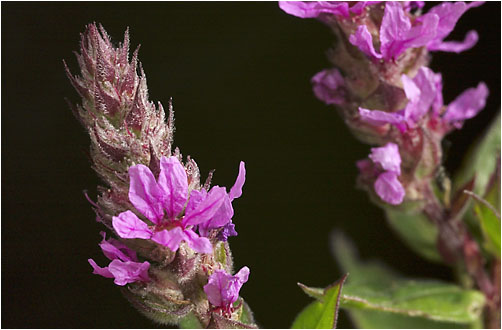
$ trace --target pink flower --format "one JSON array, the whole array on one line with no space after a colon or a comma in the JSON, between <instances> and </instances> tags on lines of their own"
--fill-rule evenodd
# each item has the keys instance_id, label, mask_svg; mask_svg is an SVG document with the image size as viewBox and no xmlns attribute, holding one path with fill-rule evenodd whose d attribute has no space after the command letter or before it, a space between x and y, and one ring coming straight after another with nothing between
<instances>
[{"instance_id":1,"label":"pink flower","mask_svg":"<svg viewBox=\"0 0 502 330\"><path fill-rule=\"evenodd\" d=\"M356 162L361 172L374 173L377 177L374 183L374 188L377 195L384 201L390 204L395 205L402 203L405 195L405 190L398 178L401 173L401 159L397 145L393 143L388 143L387 145L377 148L372 148L369 157L373 163L373 164L367 159Z\"/></svg>"},{"instance_id":2,"label":"pink flower","mask_svg":"<svg viewBox=\"0 0 502 330\"><path fill-rule=\"evenodd\" d=\"M405 108L396 112L386 112L379 110L370 110L359 107L359 112L361 119L374 125L383 125L388 123L393 124L402 131L406 131L410 127L415 127L423 117L430 113L434 117L439 117L443 106L442 85L442 77L426 67L421 67L416 76L412 79L405 75L402 75L402 81L404 90L408 100L408 103ZM463 121L473 117L484 108L488 94L488 89L482 81L476 88L471 88L465 91L454 100L447 108L442 118L442 122L448 126L461 127Z\"/></svg>"},{"instance_id":3,"label":"pink flower","mask_svg":"<svg viewBox=\"0 0 502 330\"><path fill-rule=\"evenodd\" d=\"M212 245L208 238L199 236L194 230L197 225L201 235L206 236L210 230L223 227L229 223L233 215L233 210L231 202L234 198L240 197L245 179L245 172L244 163L241 162L239 174L235 184L228 195L224 187L214 186L208 193L204 189L191 191L189 196L187 177L184 167L176 157L162 157L160 161L160 173L157 181L148 166L140 165L132 166L129 170L130 181L129 198L134 207L152 223L152 226L141 220L131 211L126 211L113 218L113 227L120 237L130 239L135 238L150 239L175 251L179 248L180 242L185 241L192 250L202 253L212 253Z\"/></svg>"},{"instance_id":4,"label":"pink flower","mask_svg":"<svg viewBox=\"0 0 502 330\"><path fill-rule=\"evenodd\" d=\"M114 239L105 240L105 233L101 232L103 239L100 245L103 252L108 259L112 260L108 266L103 268L98 266L93 259L88 259L88 261L94 269L93 273L109 278L114 278L114 283L121 286L132 282L141 281L145 282L149 280L148 270L150 265L147 261L140 263L137 258L136 253L132 250L128 248L122 243Z\"/></svg>"},{"instance_id":5,"label":"pink flower","mask_svg":"<svg viewBox=\"0 0 502 330\"><path fill-rule=\"evenodd\" d=\"M228 274L222 270L216 270L209 278L208 284L203 287L209 301L213 306L221 308L226 311L231 311L232 304L238 299L240 289L244 283L248 281L249 273L250 272L248 267L243 267L238 273L233 276Z\"/></svg>"},{"instance_id":6,"label":"pink flower","mask_svg":"<svg viewBox=\"0 0 502 330\"><path fill-rule=\"evenodd\" d=\"M327 69L317 73L311 80L313 85L313 89L314 93L318 99L322 101L328 105L333 104L339 105L343 104L346 100L345 95L346 95L345 86L344 80L339 70L335 69Z\"/></svg>"},{"instance_id":7,"label":"pink flower","mask_svg":"<svg viewBox=\"0 0 502 330\"><path fill-rule=\"evenodd\" d=\"M315 18L324 13L338 16L346 18L350 17L350 12L356 15L360 15L365 7L374 4L381 2L382 1L360 1L351 6L350 7L349 2L337 1L279 1L279 7L288 14L302 18Z\"/></svg>"},{"instance_id":8,"label":"pink flower","mask_svg":"<svg viewBox=\"0 0 502 330\"><path fill-rule=\"evenodd\" d=\"M463 2L455 2L457 3L446 2L434 7L426 14L419 17L412 23L407 12L409 5L391 1L386 3L385 11L380 28L379 34L380 42L380 51L379 53L374 49L372 37L368 29L365 25L360 25L357 29L355 33L350 36L349 41L370 57L387 60L395 59L409 48L416 48L426 46L428 50L435 51L461 52L474 46L479 38L475 31L470 31L463 42L445 42L444 40L451 32L455 26L458 20L468 9L481 5L481 2L474 2L467 5Z\"/></svg>"}]
</instances>

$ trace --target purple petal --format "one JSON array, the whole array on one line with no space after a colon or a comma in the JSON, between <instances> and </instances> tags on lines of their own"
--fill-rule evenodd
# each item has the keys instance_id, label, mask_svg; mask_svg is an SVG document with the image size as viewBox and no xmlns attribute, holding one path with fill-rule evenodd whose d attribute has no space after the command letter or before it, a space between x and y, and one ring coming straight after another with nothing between
<instances>
[{"instance_id":1,"label":"purple petal","mask_svg":"<svg viewBox=\"0 0 502 330\"><path fill-rule=\"evenodd\" d=\"M409 12L415 9L419 9L424 7L425 3L424 1L404 1L404 9Z\"/></svg>"},{"instance_id":2,"label":"purple petal","mask_svg":"<svg viewBox=\"0 0 502 330\"><path fill-rule=\"evenodd\" d=\"M372 5L377 4L383 2L381 1L358 1L358 2L349 8L350 12L351 12L357 15L360 15L366 7Z\"/></svg>"},{"instance_id":3,"label":"purple petal","mask_svg":"<svg viewBox=\"0 0 502 330\"><path fill-rule=\"evenodd\" d=\"M397 57L408 48L424 46L436 37L437 26L440 18L433 14L424 15L422 21L417 21L418 25L412 26L410 20L400 2L387 2L380 30L381 53L386 60Z\"/></svg>"},{"instance_id":4,"label":"purple petal","mask_svg":"<svg viewBox=\"0 0 502 330\"><path fill-rule=\"evenodd\" d=\"M443 120L450 123L457 121L462 121L473 117L477 115L485 106L489 91L485 83L481 81L476 88L470 88L465 91L457 97L454 101L449 104L444 116Z\"/></svg>"},{"instance_id":5,"label":"purple petal","mask_svg":"<svg viewBox=\"0 0 502 330\"><path fill-rule=\"evenodd\" d=\"M98 266L93 259L88 259L88 261L93 268L93 274L101 275L102 276L108 278L112 278L114 277L112 273L108 270L108 267L104 267L104 268Z\"/></svg>"},{"instance_id":6,"label":"purple petal","mask_svg":"<svg viewBox=\"0 0 502 330\"><path fill-rule=\"evenodd\" d=\"M250 271L248 267L246 266L244 266L236 275L235 273L235 277L237 277L242 284L246 283L248 280Z\"/></svg>"},{"instance_id":7,"label":"purple petal","mask_svg":"<svg viewBox=\"0 0 502 330\"><path fill-rule=\"evenodd\" d=\"M409 124L416 123L428 112L437 98L438 91L437 88L437 82L441 77L437 77L433 71L426 67L421 67L418 73L412 81L405 75L402 76L403 85L407 96L410 101L408 103L404 111L405 117Z\"/></svg>"},{"instance_id":8,"label":"purple petal","mask_svg":"<svg viewBox=\"0 0 502 330\"><path fill-rule=\"evenodd\" d=\"M479 38L477 32L471 29L467 34L463 42L453 41L447 41L437 42L428 46L429 51L439 51L459 53L469 49L473 47L477 42Z\"/></svg>"},{"instance_id":9,"label":"purple petal","mask_svg":"<svg viewBox=\"0 0 502 330\"><path fill-rule=\"evenodd\" d=\"M108 259L112 260L117 258L123 261L137 261L136 252L130 249L124 244L119 241L112 238L105 240L105 233L101 232L103 239L101 243L99 244L104 254Z\"/></svg>"},{"instance_id":10,"label":"purple petal","mask_svg":"<svg viewBox=\"0 0 502 330\"><path fill-rule=\"evenodd\" d=\"M163 156L160 161L160 168L161 168L158 181L158 185L163 192L163 198L164 196L163 204L169 218L172 219L182 211L188 198L188 188L187 175L185 169L176 157L168 157Z\"/></svg>"},{"instance_id":11,"label":"purple petal","mask_svg":"<svg viewBox=\"0 0 502 330\"><path fill-rule=\"evenodd\" d=\"M225 195L223 202L217 211L209 220L199 224L199 231L202 236L208 236L209 230L217 228L224 226L231 221L234 214L233 208L230 199Z\"/></svg>"},{"instance_id":12,"label":"purple petal","mask_svg":"<svg viewBox=\"0 0 502 330\"><path fill-rule=\"evenodd\" d=\"M198 204L196 208L190 211L191 212L186 211L184 219L182 220L184 226L191 225L197 225L205 222L210 220L215 214L217 212L224 201L224 198L227 197L226 189L222 187L214 186L203 201Z\"/></svg>"},{"instance_id":13,"label":"purple petal","mask_svg":"<svg viewBox=\"0 0 502 330\"><path fill-rule=\"evenodd\" d=\"M112 217L112 223L113 227L118 235L122 238L129 238L127 239L136 238L148 239L152 237L152 232L149 228L148 225L137 217L133 212L128 210L124 212L120 213L118 217Z\"/></svg>"},{"instance_id":14,"label":"purple petal","mask_svg":"<svg viewBox=\"0 0 502 330\"><path fill-rule=\"evenodd\" d=\"M244 267L234 276L230 275L222 270L216 270L209 278L208 283L203 287L210 303L214 306L221 307L228 307L238 299L240 289L244 283L248 280L249 272L249 268Z\"/></svg>"},{"instance_id":15,"label":"purple petal","mask_svg":"<svg viewBox=\"0 0 502 330\"><path fill-rule=\"evenodd\" d=\"M213 247L211 243L208 238L204 237L199 237L195 232L190 229L183 231L186 235L186 241L189 247L195 251L200 253L211 254L213 253Z\"/></svg>"},{"instance_id":16,"label":"purple petal","mask_svg":"<svg viewBox=\"0 0 502 330\"><path fill-rule=\"evenodd\" d=\"M157 224L163 216L162 199L162 192L158 186L154 176L148 167L140 164L129 168L130 183L129 194L129 198L134 207L148 219Z\"/></svg>"},{"instance_id":17,"label":"purple petal","mask_svg":"<svg viewBox=\"0 0 502 330\"><path fill-rule=\"evenodd\" d=\"M146 261L142 263L130 261L125 262L115 259L110 264L108 267L109 270L115 279L114 282L116 285L123 286L126 284L135 282L140 281L145 282L149 281L148 270L150 266L149 262Z\"/></svg>"},{"instance_id":18,"label":"purple petal","mask_svg":"<svg viewBox=\"0 0 502 330\"><path fill-rule=\"evenodd\" d=\"M190 193L189 200L186 207L185 214L189 214L193 212L201 202L207 198L207 192L203 189L199 190L192 190Z\"/></svg>"},{"instance_id":19,"label":"purple petal","mask_svg":"<svg viewBox=\"0 0 502 330\"><path fill-rule=\"evenodd\" d=\"M400 112L393 112L391 113L378 110L370 110L362 108L359 108L359 113L362 120L374 125L380 126L389 123L394 124L398 124L404 122L404 115Z\"/></svg>"},{"instance_id":20,"label":"purple petal","mask_svg":"<svg viewBox=\"0 0 502 330\"><path fill-rule=\"evenodd\" d=\"M282 10L291 15L302 18L314 18L318 16L322 13L326 13L345 17L349 17L348 5L346 2L326 1L315 1L311 2L295 1L279 1L279 6Z\"/></svg>"},{"instance_id":21,"label":"purple petal","mask_svg":"<svg viewBox=\"0 0 502 330\"><path fill-rule=\"evenodd\" d=\"M317 73L311 80L313 85L313 89L314 93L318 99L329 105L332 104L340 105L346 102L345 93L346 95L344 79L340 73L337 69L328 69Z\"/></svg>"},{"instance_id":22,"label":"purple petal","mask_svg":"<svg viewBox=\"0 0 502 330\"><path fill-rule=\"evenodd\" d=\"M471 8L479 6L483 4L483 2L471 2L468 6L463 2L444 2L434 7L425 15L418 20L422 20L424 16L431 14L438 15L439 19L436 37L431 42L428 46L428 50L440 50L443 39L447 37L453 30L458 20L465 12ZM472 34L467 40L466 46L474 40ZM474 42L471 47L476 43ZM471 48L469 47L465 49Z\"/></svg>"},{"instance_id":23,"label":"purple petal","mask_svg":"<svg viewBox=\"0 0 502 330\"><path fill-rule=\"evenodd\" d=\"M374 188L378 196L384 201L390 204L395 205L401 204L405 195L405 191L402 185L398 179L396 173L388 171L388 172L381 173L375 182Z\"/></svg>"},{"instance_id":24,"label":"purple petal","mask_svg":"<svg viewBox=\"0 0 502 330\"><path fill-rule=\"evenodd\" d=\"M387 58L393 57L393 55L402 51L400 42L402 39L402 35L411 29L411 23L408 17L405 13L402 6L399 2L387 2L386 5L385 10L380 29L381 53Z\"/></svg>"},{"instance_id":25,"label":"purple petal","mask_svg":"<svg viewBox=\"0 0 502 330\"><path fill-rule=\"evenodd\" d=\"M227 241L228 239L228 237L234 236L238 236L238 234L235 229L235 225L230 221L224 226L222 230L218 233L217 238L220 241Z\"/></svg>"},{"instance_id":26,"label":"purple petal","mask_svg":"<svg viewBox=\"0 0 502 330\"><path fill-rule=\"evenodd\" d=\"M167 247L174 252L178 249L181 242L187 239L185 232L179 227L176 227L170 230L164 230L154 233L152 237L152 241L153 241Z\"/></svg>"},{"instance_id":27,"label":"purple petal","mask_svg":"<svg viewBox=\"0 0 502 330\"><path fill-rule=\"evenodd\" d=\"M372 37L369 31L365 25L359 25L356 32L349 37L349 40L351 44L359 48L363 52L367 55L378 59L382 58L382 55L377 53L376 52L373 45Z\"/></svg>"},{"instance_id":28,"label":"purple petal","mask_svg":"<svg viewBox=\"0 0 502 330\"><path fill-rule=\"evenodd\" d=\"M246 175L245 164L242 160L240 163L238 176L228 195L231 201L236 198L239 198L242 194L242 188L244 184Z\"/></svg>"},{"instance_id":29,"label":"purple petal","mask_svg":"<svg viewBox=\"0 0 502 330\"><path fill-rule=\"evenodd\" d=\"M371 148L371 153L369 157L374 163L378 164L386 171L390 171L394 172L399 176L401 172L400 168L401 164L401 159L398 146L394 143L390 142L385 145L386 146L375 148Z\"/></svg>"}]
</instances>

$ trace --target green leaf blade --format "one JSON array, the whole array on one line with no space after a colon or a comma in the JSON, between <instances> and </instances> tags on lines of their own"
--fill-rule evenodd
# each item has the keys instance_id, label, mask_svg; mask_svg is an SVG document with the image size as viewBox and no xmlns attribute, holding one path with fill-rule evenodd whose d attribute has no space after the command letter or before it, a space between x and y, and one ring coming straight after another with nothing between
<instances>
[{"instance_id":1,"label":"green leaf blade","mask_svg":"<svg viewBox=\"0 0 502 330\"><path fill-rule=\"evenodd\" d=\"M332 329L336 328L337 318L343 284L347 276L346 274L342 279L325 289L321 297L320 293L322 289L310 288L302 284L299 284L303 291L313 297L318 299L310 304L300 312L293 323L292 328L295 329L303 329L307 328L316 329Z\"/></svg>"}]
</instances>

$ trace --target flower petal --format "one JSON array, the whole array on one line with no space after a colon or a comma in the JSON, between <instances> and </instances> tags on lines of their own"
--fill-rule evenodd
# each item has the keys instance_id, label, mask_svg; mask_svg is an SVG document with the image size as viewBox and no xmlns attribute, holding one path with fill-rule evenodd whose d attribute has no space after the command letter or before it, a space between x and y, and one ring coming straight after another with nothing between
<instances>
[{"instance_id":1,"label":"flower petal","mask_svg":"<svg viewBox=\"0 0 502 330\"><path fill-rule=\"evenodd\" d=\"M367 55L378 59L382 58L382 55L377 53L376 52L373 45L372 37L366 25L359 25L355 33L350 36L349 39L350 43L358 48Z\"/></svg>"},{"instance_id":2,"label":"flower petal","mask_svg":"<svg viewBox=\"0 0 502 330\"><path fill-rule=\"evenodd\" d=\"M228 307L238 299L240 289L245 282L247 282L249 274L249 267L243 267L237 274L233 276L222 270L217 269L209 278L208 283L203 287L210 303L214 306L221 307Z\"/></svg>"},{"instance_id":3,"label":"flower petal","mask_svg":"<svg viewBox=\"0 0 502 330\"><path fill-rule=\"evenodd\" d=\"M394 172L399 176L401 172L400 167L401 163L401 159L398 146L394 143L390 142L385 145L386 146L375 148L371 148L371 153L369 157L375 164L380 164L382 168L386 171L390 171Z\"/></svg>"},{"instance_id":4,"label":"flower petal","mask_svg":"<svg viewBox=\"0 0 502 330\"><path fill-rule=\"evenodd\" d=\"M209 220L199 224L199 233L203 236L208 236L209 230L217 228L224 226L231 221L234 214L233 208L230 200L228 196L224 196L223 202L219 208L213 216Z\"/></svg>"},{"instance_id":5,"label":"flower petal","mask_svg":"<svg viewBox=\"0 0 502 330\"><path fill-rule=\"evenodd\" d=\"M141 281L145 282L149 280L148 270L150 266L149 262L146 261L142 263L130 261L125 262L115 259L109 264L108 268L110 272L115 278L114 282L116 285L123 286L126 284Z\"/></svg>"},{"instance_id":6,"label":"flower petal","mask_svg":"<svg viewBox=\"0 0 502 330\"><path fill-rule=\"evenodd\" d=\"M136 209L140 212L147 218L156 224L163 218L162 199L162 192L158 186L154 176L148 167L141 164L129 168L130 183L129 194L129 199Z\"/></svg>"},{"instance_id":7,"label":"flower petal","mask_svg":"<svg viewBox=\"0 0 502 330\"><path fill-rule=\"evenodd\" d=\"M279 1L279 7L288 14L302 18L314 18L318 16L322 13L326 13L345 17L349 17L349 5L345 2L316 1L309 2L297 1Z\"/></svg>"},{"instance_id":8,"label":"flower petal","mask_svg":"<svg viewBox=\"0 0 502 330\"><path fill-rule=\"evenodd\" d=\"M317 98L322 101L326 104L329 105L333 104L340 105L346 102L346 96L345 83L343 78L339 70L335 69L327 69L317 73L317 74L312 77L311 82L313 85L313 91Z\"/></svg>"},{"instance_id":9,"label":"flower petal","mask_svg":"<svg viewBox=\"0 0 502 330\"><path fill-rule=\"evenodd\" d=\"M438 16L434 14L429 14L422 16L422 21L417 20L414 27L400 2L387 2L384 15L380 29L381 53L385 59L396 58L407 49L413 47L420 47L424 46L434 39L437 33L437 28L439 20Z\"/></svg>"},{"instance_id":10,"label":"flower petal","mask_svg":"<svg viewBox=\"0 0 502 330\"><path fill-rule=\"evenodd\" d=\"M217 238L220 241L227 241L228 239L228 237L234 236L238 236L238 234L235 229L235 226L232 221L230 221L224 226L222 230L218 233Z\"/></svg>"},{"instance_id":11,"label":"flower petal","mask_svg":"<svg viewBox=\"0 0 502 330\"><path fill-rule=\"evenodd\" d=\"M93 268L93 274L101 275L102 276L108 278L112 278L114 277L112 273L109 271L108 267L104 267L104 268L98 266L93 259L88 259L88 261Z\"/></svg>"},{"instance_id":12,"label":"flower petal","mask_svg":"<svg viewBox=\"0 0 502 330\"><path fill-rule=\"evenodd\" d=\"M367 122L373 125L378 125L376 126L387 124L387 123L396 124L402 123L404 121L404 117L401 112L386 112L378 110L370 110L362 108L359 108L359 113L362 120Z\"/></svg>"},{"instance_id":13,"label":"flower petal","mask_svg":"<svg viewBox=\"0 0 502 330\"><path fill-rule=\"evenodd\" d=\"M169 248L173 252L177 251L181 242L187 239L187 237L183 230L179 227L176 227L170 230L164 230L157 232L152 235L152 241L153 241Z\"/></svg>"},{"instance_id":14,"label":"flower petal","mask_svg":"<svg viewBox=\"0 0 502 330\"><path fill-rule=\"evenodd\" d=\"M245 164L242 160L240 163L238 176L228 195L231 201L236 198L239 198L242 194L242 188L245 182L246 171L245 168Z\"/></svg>"},{"instance_id":15,"label":"flower petal","mask_svg":"<svg viewBox=\"0 0 502 330\"><path fill-rule=\"evenodd\" d=\"M432 14L437 15L439 18L436 37L428 45L428 50L463 51L453 47L453 50L447 50L448 47L444 48L443 41L453 30L460 17L468 10L471 8L479 6L483 4L483 2L472 2L468 5L464 2L444 2L434 7L425 15L417 20L421 20L426 16ZM465 50L473 46L476 42L472 43L474 39L474 35L472 33L468 36ZM470 47L466 46L470 45Z\"/></svg>"},{"instance_id":16,"label":"flower petal","mask_svg":"<svg viewBox=\"0 0 502 330\"><path fill-rule=\"evenodd\" d=\"M431 107L437 98L439 93L442 93L436 88L438 87L437 80L442 78L439 74L438 78L433 71L426 67L421 67L412 81L405 75L402 76L402 80L406 95L409 100L404 112L405 118L408 124L412 124L416 123L428 113Z\"/></svg>"},{"instance_id":17,"label":"flower petal","mask_svg":"<svg viewBox=\"0 0 502 330\"><path fill-rule=\"evenodd\" d=\"M133 212L128 210L124 212L120 213L118 217L112 217L112 223L113 227L118 235L122 238L129 238L127 239L136 238L149 239L152 235L152 231L148 227L148 225L137 217Z\"/></svg>"},{"instance_id":18,"label":"flower petal","mask_svg":"<svg viewBox=\"0 0 502 330\"><path fill-rule=\"evenodd\" d=\"M168 158L163 156L160 161L160 172L158 181L158 185L163 192L163 204L169 218L172 219L182 211L188 197L188 186L187 175L185 169L178 159L179 158L173 156Z\"/></svg>"},{"instance_id":19,"label":"flower petal","mask_svg":"<svg viewBox=\"0 0 502 330\"><path fill-rule=\"evenodd\" d=\"M197 225L205 222L210 220L215 214L219 209L221 205L224 201L224 198L227 197L226 189L222 187L214 186L211 190L207 195L207 197L194 208L185 212L185 216L183 220L183 226L192 225Z\"/></svg>"},{"instance_id":20,"label":"flower petal","mask_svg":"<svg viewBox=\"0 0 502 330\"><path fill-rule=\"evenodd\" d=\"M384 201L390 204L395 205L402 203L405 195L405 191L402 185L398 179L396 173L388 171L388 172L381 173L375 182L374 188L378 196Z\"/></svg>"},{"instance_id":21,"label":"flower petal","mask_svg":"<svg viewBox=\"0 0 502 330\"><path fill-rule=\"evenodd\" d=\"M190 229L183 231L186 235L186 241L189 247L195 251L200 253L211 254L213 253L213 247L211 243L208 238L204 237L199 237L195 232Z\"/></svg>"},{"instance_id":22,"label":"flower petal","mask_svg":"<svg viewBox=\"0 0 502 330\"><path fill-rule=\"evenodd\" d=\"M117 258L123 261L137 261L136 252L130 249L124 244L119 241L112 238L108 240L105 239L105 232L101 232L103 239L101 243L99 244L104 254L108 259L112 260Z\"/></svg>"},{"instance_id":23,"label":"flower petal","mask_svg":"<svg viewBox=\"0 0 502 330\"><path fill-rule=\"evenodd\" d=\"M444 116L443 120L450 123L458 121L462 121L473 117L482 110L485 106L489 91L485 83L481 81L476 88L470 88L465 91L456 98L453 102L449 104Z\"/></svg>"},{"instance_id":24,"label":"flower petal","mask_svg":"<svg viewBox=\"0 0 502 330\"><path fill-rule=\"evenodd\" d=\"M431 51L439 51L459 53L469 49L473 47L478 41L479 37L476 31L472 30L467 33L467 34L463 41L459 42L460 41L447 41L437 42L427 47Z\"/></svg>"}]
</instances>

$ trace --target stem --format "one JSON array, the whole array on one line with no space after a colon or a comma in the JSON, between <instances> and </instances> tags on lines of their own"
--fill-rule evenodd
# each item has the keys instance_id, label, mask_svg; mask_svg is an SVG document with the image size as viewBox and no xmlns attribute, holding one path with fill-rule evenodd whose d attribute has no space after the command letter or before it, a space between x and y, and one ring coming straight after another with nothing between
<instances>
[{"instance_id":1,"label":"stem","mask_svg":"<svg viewBox=\"0 0 502 330\"><path fill-rule=\"evenodd\" d=\"M438 200L433 192L432 188L429 184L424 194L425 198L428 202L424 209L425 215L439 228L438 245L440 254L446 263L451 264L460 264L462 268L466 270L477 286L484 294L487 300L485 308L485 325L489 328L500 328L500 260L495 260L492 271L491 277L485 268L486 260L482 254L477 242L470 236L465 225L462 221L456 221L443 206Z\"/></svg>"}]
</instances>

